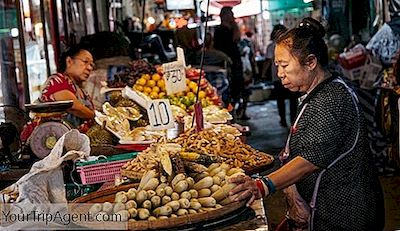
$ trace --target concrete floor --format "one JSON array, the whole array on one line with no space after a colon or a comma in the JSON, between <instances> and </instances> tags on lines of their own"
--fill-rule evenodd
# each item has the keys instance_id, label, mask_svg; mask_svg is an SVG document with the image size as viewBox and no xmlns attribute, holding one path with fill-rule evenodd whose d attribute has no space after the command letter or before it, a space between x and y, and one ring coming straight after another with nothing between
<instances>
[{"instance_id":1,"label":"concrete floor","mask_svg":"<svg viewBox=\"0 0 400 231\"><path fill-rule=\"evenodd\" d=\"M251 120L245 121L236 121L240 124L249 126L251 130L251 134L246 141L253 147L257 149L276 156L280 151L284 145L288 132L288 128L281 127L279 121L280 121L276 105L276 101L268 101L260 103L251 103L248 108L247 113L251 118ZM400 176L398 173L397 176L379 176L383 187L385 198L386 222L384 231L400 230ZM265 202L265 205L271 230L274 230L284 216L286 205L282 192L278 192L268 197ZM276 163L270 171L272 171L277 167ZM287 115L287 122L289 122L289 116ZM288 115L288 101L287 103L287 113Z\"/></svg>"}]
</instances>

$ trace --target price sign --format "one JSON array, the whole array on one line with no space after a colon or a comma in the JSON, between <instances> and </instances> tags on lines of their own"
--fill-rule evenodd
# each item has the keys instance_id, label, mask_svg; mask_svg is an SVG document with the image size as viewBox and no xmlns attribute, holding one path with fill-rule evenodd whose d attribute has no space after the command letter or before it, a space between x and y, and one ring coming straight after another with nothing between
<instances>
[{"instance_id":1,"label":"price sign","mask_svg":"<svg viewBox=\"0 0 400 231\"><path fill-rule=\"evenodd\" d=\"M174 127L174 120L171 109L169 101L166 99L161 99L159 100L153 100L148 103L147 108L147 113L149 118L150 126L155 130L162 130L172 128Z\"/></svg>"},{"instance_id":2,"label":"price sign","mask_svg":"<svg viewBox=\"0 0 400 231\"><path fill-rule=\"evenodd\" d=\"M185 60L182 47L177 49L178 56L178 60L173 62L163 64L162 66L164 71L164 73L163 77L165 82L167 95L170 95L181 92L186 91L186 81L185 64Z\"/></svg>"}]
</instances>

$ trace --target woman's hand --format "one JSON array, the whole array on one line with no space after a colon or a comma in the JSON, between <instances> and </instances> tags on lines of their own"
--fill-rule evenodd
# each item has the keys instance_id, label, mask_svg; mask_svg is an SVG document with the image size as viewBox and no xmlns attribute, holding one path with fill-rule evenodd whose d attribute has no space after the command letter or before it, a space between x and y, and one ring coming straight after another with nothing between
<instances>
[{"instance_id":1,"label":"woman's hand","mask_svg":"<svg viewBox=\"0 0 400 231\"><path fill-rule=\"evenodd\" d=\"M252 177L246 176L240 175L240 176L230 179L230 182L238 185L230 191L230 200L235 201L248 200L246 206L250 206L254 201L255 200L259 199L264 196L261 192L257 185L256 181L251 178ZM268 193L266 189L266 196Z\"/></svg>"}]
</instances>

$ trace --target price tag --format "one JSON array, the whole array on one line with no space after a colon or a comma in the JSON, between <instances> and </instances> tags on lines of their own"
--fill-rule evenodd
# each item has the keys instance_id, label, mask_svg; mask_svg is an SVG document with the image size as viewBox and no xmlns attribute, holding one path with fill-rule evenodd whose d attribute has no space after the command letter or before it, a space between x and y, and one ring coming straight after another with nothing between
<instances>
[{"instance_id":1,"label":"price tag","mask_svg":"<svg viewBox=\"0 0 400 231\"><path fill-rule=\"evenodd\" d=\"M166 99L161 99L159 100L153 100L148 103L147 108L147 113L149 118L150 126L155 130L162 130L172 128L174 127L174 120L171 109L169 101Z\"/></svg>"},{"instance_id":2,"label":"price tag","mask_svg":"<svg viewBox=\"0 0 400 231\"><path fill-rule=\"evenodd\" d=\"M167 95L170 95L181 92L186 91L186 79L185 64L185 60L183 51L182 47L177 49L178 56L178 60L173 62L163 64L162 67L163 67L164 73L163 77L165 82Z\"/></svg>"}]
</instances>

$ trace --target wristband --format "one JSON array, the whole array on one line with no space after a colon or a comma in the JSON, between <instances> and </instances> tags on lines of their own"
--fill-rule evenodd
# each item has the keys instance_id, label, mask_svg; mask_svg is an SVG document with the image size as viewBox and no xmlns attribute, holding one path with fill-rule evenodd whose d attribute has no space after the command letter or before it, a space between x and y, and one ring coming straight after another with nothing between
<instances>
[{"instance_id":1,"label":"wristband","mask_svg":"<svg viewBox=\"0 0 400 231\"><path fill-rule=\"evenodd\" d=\"M254 180L256 181L256 185L259 190L260 190L262 197L266 196L265 195L265 191L262 181L259 179Z\"/></svg>"},{"instance_id":2,"label":"wristband","mask_svg":"<svg viewBox=\"0 0 400 231\"><path fill-rule=\"evenodd\" d=\"M272 193L276 192L276 190L275 186L272 181L271 181L269 177L265 176L263 176L262 179L263 183L264 182L268 189L270 193Z\"/></svg>"}]
</instances>

